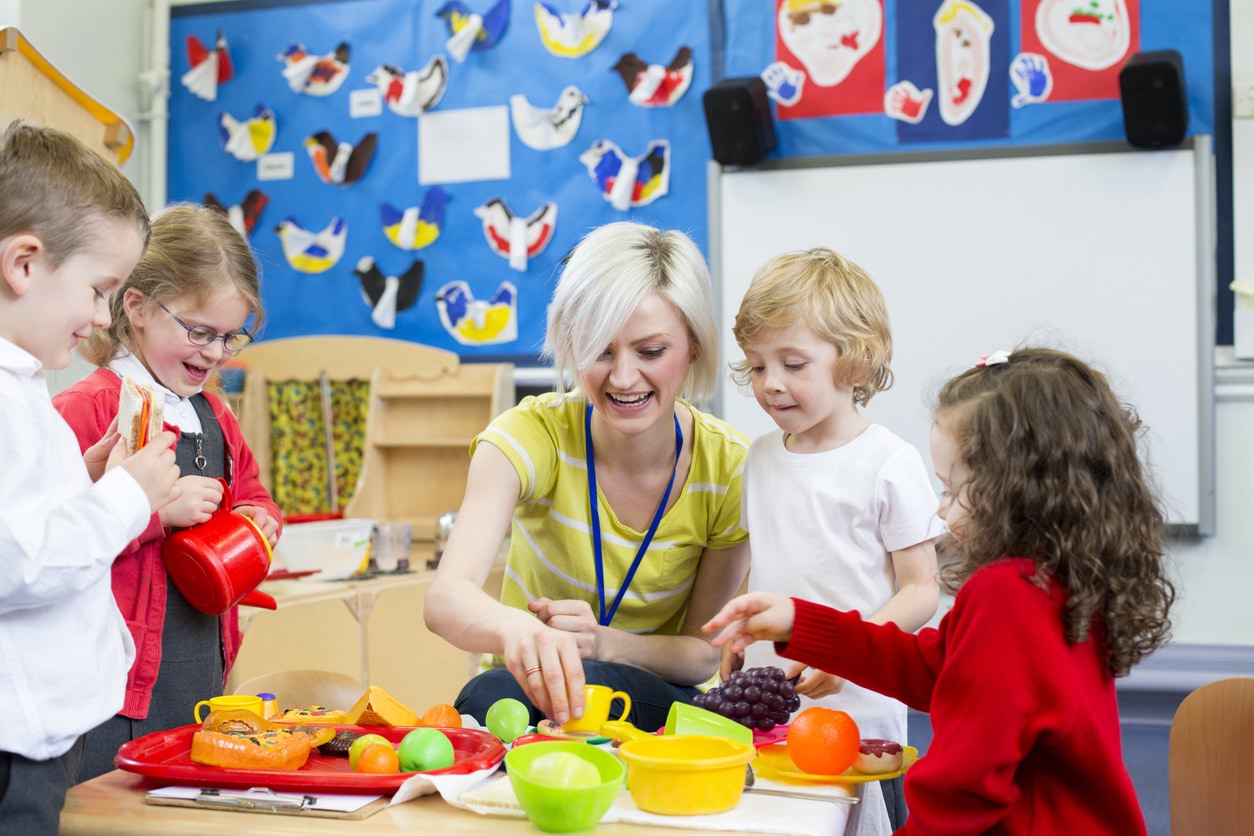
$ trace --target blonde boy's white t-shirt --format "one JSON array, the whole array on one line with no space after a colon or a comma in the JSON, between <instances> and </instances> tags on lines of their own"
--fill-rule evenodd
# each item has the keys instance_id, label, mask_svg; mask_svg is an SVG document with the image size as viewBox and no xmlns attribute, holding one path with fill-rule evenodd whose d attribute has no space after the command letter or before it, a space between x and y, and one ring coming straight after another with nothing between
<instances>
[{"instance_id":1,"label":"blonde boy's white t-shirt","mask_svg":"<svg viewBox=\"0 0 1254 836\"><path fill-rule=\"evenodd\" d=\"M946 529L936 514L937 500L921 456L915 448L879 424L871 424L855 439L839 448L814 454L796 454L785 448L783 432L775 431L754 440L748 454L742 501L743 523L750 536L752 559L749 590L764 591L806 599L845 611L857 611L865 617L879 610L897 591L890 553L940 537ZM816 704L845 711L858 723L862 737L906 741L906 707L899 702L847 681L840 693L817 700L802 699L802 709ZM745 667L773 665L786 669L793 662L777 657L770 642L757 642L747 647Z\"/></svg>"}]
</instances>

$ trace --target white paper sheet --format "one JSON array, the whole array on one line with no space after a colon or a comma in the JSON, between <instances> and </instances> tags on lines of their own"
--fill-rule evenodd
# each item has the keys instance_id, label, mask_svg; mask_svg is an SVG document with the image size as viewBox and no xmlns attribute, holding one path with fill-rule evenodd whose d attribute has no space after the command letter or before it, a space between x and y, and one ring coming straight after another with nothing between
<instances>
[{"instance_id":1,"label":"white paper sheet","mask_svg":"<svg viewBox=\"0 0 1254 836\"><path fill-rule=\"evenodd\" d=\"M382 796L378 795L329 794L321 795L309 793L282 792L278 796L299 798L304 795L309 795L317 799L309 809L350 813L359 810ZM169 786L149 791L147 796L155 798L195 800L201 793L202 787ZM255 793L259 802L266 799L268 791L255 788L251 790L230 789L222 791L234 794Z\"/></svg>"},{"instance_id":2,"label":"white paper sheet","mask_svg":"<svg viewBox=\"0 0 1254 836\"><path fill-rule=\"evenodd\" d=\"M438 111L422 114L418 119L418 161L419 183L425 185L508 179L511 175L509 113L507 106Z\"/></svg>"}]
</instances>

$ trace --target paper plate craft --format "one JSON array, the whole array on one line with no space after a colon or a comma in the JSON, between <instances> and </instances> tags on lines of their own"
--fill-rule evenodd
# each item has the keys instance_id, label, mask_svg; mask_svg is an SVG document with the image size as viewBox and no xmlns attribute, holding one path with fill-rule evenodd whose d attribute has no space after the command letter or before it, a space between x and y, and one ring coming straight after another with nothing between
<instances>
[{"instance_id":1,"label":"paper plate craft","mask_svg":"<svg viewBox=\"0 0 1254 836\"><path fill-rule=\"evenodd\" d=\"M511 269L525 272L528 260L543 251L550 241L554 232L558 208L555 202L546 203L527 218L516 217L505 202L500 199L493 199L474 209L474 215L481 219L484 236L492 250L508 260Z\"/></svg>"},{"instance_id":2,"label":"paper plate craft","mask_svg":"<svg viewBox=\"0 0 1254 836\"><path fill-rule=\"evenodd\" d=\"M955 126L964 124L979 106L987 86L991 64L991 39L995 26L993 18L973 3L956 0L946 0L933 16L936 50L937 90L942 92L938 98L938 113L945 124Z\"/></svg>"},{"instance_id":3,"label":"paper plate craft","mask_svg":"<svg viewBox=\"0 0 1254 836\"><path fill-rule=\"evenodd\" d=\"M1127 0L1042 0L1036 8L1034 20L1037 35L1043 45L1051 54L1072 65L1090 71L1099 71L1112 67L1125 56L1131 43L1131 18Z\"/></svg>"},{"instance_id":4,"label":"paper plate craft","mask_svg":"<svg viewBox=\"0 0 1254 836\"><path fill-rule=\"evenodd\" d=\"M439 289L436 296L437 309L443 327L458 343L471 346L500 344L517 340L517 294L515 286L509 281L501 282L494 294L486 301L475 299L467 281L455 281L446 284Z\"/></svg>"},{"instance_id":5,"label":"paper plate craft","mask_svg":"<svg viewBox=\"0 0 1254 836\"><path fill-rule=\"evenodd\" d=\"M251 118L241 121L226 112L219 113L219 138L221 146L226 152L240 161L249 162L268 152L273 145L277 129L275 115L269 107L263 104L258 104Z\"/></svg>"},{"instance_id":6,"label":"paper plate craft","mask_svg":"<svg viewBox=\"0 0 1254 836\"><path fill-rule=\"evenodd\" d=\"M353 273L359 280L363 298L372 309L371 318L378 327L390 330L394 328L396 313L414 307L421 290L424 272L424 261L415 259L409 268L399 276L386 276L378 267L373 257L365 255L358 263Z\"/></svg>"},{"instance_id":7,"label":"paper plate craft","mask_svg":"<svg viewBox=\"0 0 1254 836\"><path fill-rule=\"evenodd\" d=\"M558 57L577 58L587 54L596 48L604 39L612 26L614 10L618 7L617 0L588 0L581 11L573 14L561 12L548 3L540 2L535 3L535 18L541 41L547 50Z\"/></svg>"},{"instance_id":8,"label":"paper plate craft","mask_svg":"<svg viewBox=\"0 0 1254 836\"><path fill-rule=\"evenodd\" d=\"M446 22L450 35L446 43L450 55L460 64L471 50L480 51L494 47L503 35L509 21L509 0L499 0L482 15L472 12L467 5L459 0L448 0L435 14Z\"/></svg>"},{"instance_id":9,"label":"paper plate craft","mask_svg":"<svg viewBox=\"0 0 1254 836\"><path fill-rule=\"evenodd\" d=\"M378 138L376 133L366 133L356 145L341 141L337 142L331 133L324 130L306 138L303 144L320 179L327 184L346 186L355 183L364 175L375 152Z\"/></svg>"},{"instance_id":10,"label":"paper plate craft","mask_svg":"<svg viewBox=\"0 0 1254 836\"><path fill-rule=\"evenodd\" d=\"M641 157L629 157L611 140L599 140L579 157L598 186L604 199L620 211L625 211L631 207L647 205L669 192L669 158L670 146L668 140L652 140Z\"/></svg>"},{"instance_id":11,"label":"paper plate craft","mask_svg":"<svg viewBox=\"0 0 1254 836\"><path fill-rule=\"evenodd\" d=\"M347 78L350 66L350 48L347 42L340 42L333 52L322 55L312 54L302 42L292 42L275 58L284 64L282 73L293 92L316 96L327 96L339 89Z\"/></svg>"},{"instance_id":12,"label":"paper plate craft","mask_svg":"<svg viewBox=\"0 0 1254 836\"><path fill-rule=\"evenodd\" d=\"M797 104L801 99L806 74L781 61L777 61L766 67L760 75L767 89L768 96L782 106L791 107Z\"/></svg>"},{"instance_id":13,"label":"paper plate craft","mask_svg":"<svg viewBox=\"0 0 1254 836\"><path fill-rule=\"evenodd\" d=\"M555 106L547 108L530 104L523 94L514 94L509 100L511 116L515 132L524 144L536 150L549 150L567 145L573 138L579 129L584 108L589 101L576 86L570 85L563 89Z\"/></svg>"},{"instance_id":14,"label":"paper plate craft","mask_svg":"<svg viewBox=\"0 0 1254 836\"><path fill-rule=\"evenodd\" d=\"M218 86L227 82L234 76L233 68L224 34L219 29L214 48L209 49L194 35L189 35L186 39L186 50L190 69L181 78L181 83L196 96L207 101L216 101Z\"/></svg>"},{"instance_id":15,"label":"paper plate craft","mask_svg":"<svg viewBox=\"0 0 1254 836\"><path fill-rule=\"evenodd\" d=\"M343 255L347 231L347 221L340 217L334 217L324 229L316 233L304 229L291 217L282 220L276 231L280 238L285 258L291 267L300 272L313 274L325 272L335 265Z\"/></svg>"},{"instance_id":16,"label":"paper plate craft","mask_svg":"<svg viewBox=\"0 0 1254 836\"><path fill-rule=\"evenodd\" d=\"M448 193L437 186L429 189L424 196L421 206L405 208L402 212L386 202L379 204L384 234L392 244L403 250L418 250L431 245L439 236L444 224Z\"/></svg>"},{"instance_id":17,"label":"paper plate craft","mask_svg":"<svg viewBox=\"0 0 1254 836\"><path fill-rule=\"evenodd\" d=\"M222 212L228 219L233 227L247 240L256 226L262 212L269 201L269 197L258 189L250 190L241 203L230 206L223 205L213 193L205 193L203 200L204 205Z\"/></svg>"},{"instance_id":18,"label":"paper plate craft","mask_svg":"<svg viewBox=\"0 0 1254 836\"><path fill-rule=\"evenodd\" d=\"M390 110L400 116L417 116L435 107L443 97L448 82L448 64L443 55L435 55L422 69L406 71L397 65L382 64L367 76L366 80L375 84Z\"/></svg>"},{"instance_id":19,"label":"paper plate craft","mask_svg":"<svg viewBox=\"0 0 1254 836\"><path fill-rule=\"evenodd\" d=\"M629 93L629 101L640 107L669 107L681 98L690 86L693 69L693 57L691 48L684 46L678 50L670 63L664 67L658 64L647 64L634 53L624 53L612 68L619 73Z\"/></svg>"},{"instance_id":20,"label":"paper plate craft","mask_svg":"<svg viewBox=\"0 0 1254 836\"><path fill-rule=\"evenodd\" d=\"M879 44L882 35L884 11L882 0L842 0L838 3L821 0L786 0L779 4L776 31L784 46L801 63L813 84L823 87L837 86L847 78L859 62Z\"/></svg>"}]
</instances>

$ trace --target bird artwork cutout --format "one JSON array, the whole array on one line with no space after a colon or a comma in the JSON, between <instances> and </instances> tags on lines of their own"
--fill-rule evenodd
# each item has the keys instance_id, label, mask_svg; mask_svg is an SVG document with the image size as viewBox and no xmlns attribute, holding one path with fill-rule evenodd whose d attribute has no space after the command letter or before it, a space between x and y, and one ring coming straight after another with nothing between
<instances>
[{"instance_id":1,"label":"bird artwork cutout","mask_svg":"<svg viewBox=\"0 0 1254 836\"><path fill-rule=\"evenodd\" d=\"M269 201L269 197L258 189L249 191L242 202L228 207L220 202L213 193L205 193L203 200L204 205L222 212L227 218L233 227L247 240L255 228L262 212Z\"/></svg>"},{"instance_id":2,"label":"bird artwork cutout","mask_svg":"<svg viewBox=\"0 0 1254 836\"><path fill-rule=\"evenodd\" d=\"M584 110L589 101L575 85L568 85L561 93L556 104L551 108L538 107L529 103L523 94L511 95L509 102L511 116L515 132L524 144L536 150L549 150L567 145L573 139L579 128Z\"/></svg>"},{"instance_id":3,"label":"bird artwork cutout","mask_svg":"<svg viewBox=\"0 0 1254 836\"><path fill-rule=\"evenodd\" d=\"M269 107L263 104L258 104L251 119L240 121L224 111L219 114L219 138L222 148L230 155L243 162L251 162L269 151L273 145L277 129L275 114Z\"/></svg>"},{"instance_id":4,"label":"bird artwork cutout","mask_svg":"<svg viewBox=\"0 0 1254 836\"><path fill-rule=\"evenodd\" d=\"M629 157L611 140L599 140L579 157L598 186L604 199L621 212L631 207L647 205L669 192L669 158L670 146L668 140L652 140L641 157Z\"/></svg>"},{"instance_id":5,"label":"bird artwork cutout","mask_svg":"<svg viewBox=\"0 0 1254 836\"><path fill-rule=\"evenodd\" d=\"M681 46L669 65L647 64L634 53L624 53L613 67L620 75L629 93L629 102L642 107L670 107L682 97L691 84L693 69L693 56L690 46Z\"/></svg>"},{"instance_id":6,"label":"bird artwork cutout","mask_svg":"<svg viewBox=\"0 0 1254 836\"><path fill-rule=\"evenodd\" d=\"M310 159L320 179L327 184L346 186L353 184L363 177L375 153L378 138L376 133L366 133L355 146L347 142L337 142L331 133L324 130L306 138L304 144Z\"/></svg>"},{"instance_id":7,"label":"bird artwork cutout","mask_svg":"<svg viewBox=\"0 0 1254 836\"><path fill-rule=\"evenodd\" d=\"M216 38L215 48L209 49L194 35L187 36L185 44L190 69L181 77L181 83L193 94L206 101L216 101L218 87L234 77L233 67L224 33L219 29Z\"/></svg>"},{"instance_id":8,"label":"bird artwork cutout","mask_svg":"<svg viewBox=\"0 0 1254 836\"><path fill-rule=\"evenodd\" d=\"M507 343L517 339L517 290L510 281L502 281L493 295L487 300L476 300L467 282L455 281L446 284L440 288L436 295L437 308L442 325L452 338L460 344L474 346Z\"/></svg>"},{"instance_id":9,"label":"bird artwork cutout","mask_svg":"<svg viewBox=\"0 0 1254 836\"><path fill-rule=\"evenodd\" d=\"M325 272L335 265L343 255L347 232L347 220L335 216L326 227L317 233L303 229L294 219L289 217L280 222L276 230L281 242L285 258L291 267L299 272L315 274Z\"/></svg>"},{"instance_id":10,"label":"bird artwork cutout","mask_svg":"<svg viewBox=\"0 0 1254 836\"><path fill-rule=\"evenodd\" d=\"M494 47L500 40L509 22L510 0L498 0L483 16L473 12L460 0L450 0L437 9L436 16L444 19L450 34L446 46L451 56L461 64L471 50L480 51Z\"/></svg>"},{"instance_id":11,"label":"bird artwork cutout","mask_svg":"<svg viewBox=\"0 0 1254 836\"><path fill-rule=\"evenodd\" d=\"M548 3L538 1L535 5L536 24L542 43L551 54L566 58L578 58L591 52L604 40L612 25L614 11L618 6L617 0L588 0L581 12L574 14L562 13Z\"/></svg>"},{"instance_id":12,"label":"bird artwork cutout","mask_svg":"<svg viewBox=\"0 0 1254 836\"><path fill-rule=\"evenodd\" d=\"M322 55L312 55L303 43L293 41L275 58L284 64L282 73L293 92L316 96L327 96L337 91L347 78L350 66L350 48L347 42L340 42L333 52Z\"/></svg>"},{"instance_id":13,"label":"bird artwork cutout","mask_svg":"<svg viewBox=\"0 0 1254 836\"><path fill-rule=\"evenodd\" d=\"M493 199L474 209L474 215L481 219L485 239L494 252L508 259L511 268L518 271L525 271L529 260L545 249L552 238L555 227L558 208L555 202L546 203L527 218L516 217L502 199Z\"/></svg>"},{"instance_id":14,"label":"bird artwork cutout","mask_svg":"<svg viewBox=\"0 0 1254 836\"><path fill-rule=\"evenodd\" d=\"M371 319L380 328L390 330L395 327L396 314L409 309L415 305L421 291L424 273L424 261L415 259L409 268L399 276L387 276L378 267L373 257L365 255L358 263L353 272L359 280L363 298L372 310Z\"/></svg>"},{"instance_id":15,"label":"bird artwork cutout","mask_svg":"<svg viewBox=\"0 0 1254 836\"><path fill-rule=\"evenodd\" d=\"M407 71L395 65L382 64L367 76L366 80L376 85L383 99L391 111L402 116L417 116L435 107L445 94L448 78L448 64L443 55L436 55L420 70Z\"/></svg>"},{"instance_id":16,"label":"bird artwork cutout","mask_svg":"<svg viewBox=\"0 0 1254 836\"><path fill-rule=\"evenodd\" d=\"M379 205L384 234L392 244L403 250L418 250L431 245L439 236L444 224L448 193L436 186L429 189L424 196L421 206L407 208L402 211L385 202Z\"/></svg>"}]
</instances>

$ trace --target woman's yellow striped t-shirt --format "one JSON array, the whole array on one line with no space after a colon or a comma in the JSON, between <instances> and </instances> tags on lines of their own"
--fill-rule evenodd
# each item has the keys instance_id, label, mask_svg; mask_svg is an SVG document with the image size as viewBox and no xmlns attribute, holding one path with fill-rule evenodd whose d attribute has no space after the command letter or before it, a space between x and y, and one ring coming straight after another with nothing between
<instances>
[{"instance_id":1,"label":"woman's yellow striped t-shirt","mask_svg":"<svg viewBox=\"0 0 1254 836\"><path fill-rule=\"evenodd\" d=\"M512 518L511 540L501 598L503 604L525 610L529 601L542 597L586 600L596 615L599 609L591 534L584 423L586 400L579 396L549 394L528 398L496 419L472 442L471 454L481 441L490 443L507 455L519 478L522 490ZM690 470L679 498L664 516L610 626L638 634L676 635L683 623L700 558L705 549L724 549L748 540L740 524L742 477L749 442L731 426L680 401L693 415ZM613 601L645 534L622 525L602 496L598 497L601 525L606 605ZM502 665L499 656L486 663Z\"/></svg>"}]
</instances>

